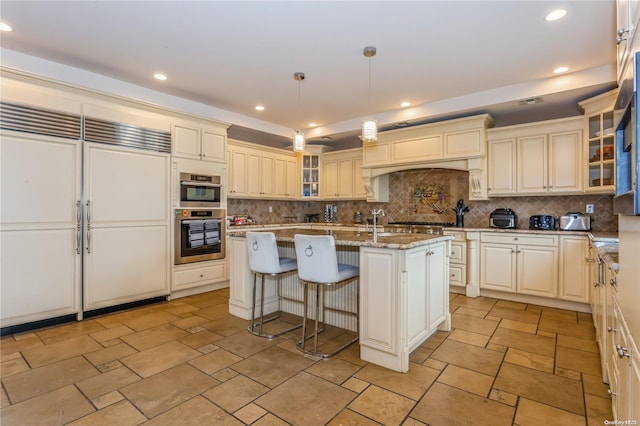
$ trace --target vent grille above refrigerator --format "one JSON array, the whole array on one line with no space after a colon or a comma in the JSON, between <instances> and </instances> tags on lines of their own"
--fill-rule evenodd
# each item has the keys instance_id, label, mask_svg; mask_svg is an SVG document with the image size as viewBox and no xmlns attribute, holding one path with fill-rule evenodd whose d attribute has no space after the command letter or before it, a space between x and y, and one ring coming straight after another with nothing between
<instances>
[{"instance_id":1,"label":"vent grille above refrigerator","mask_svg":"<svg viewBox=\"0 0 640 426\"><path fill-rule=\"evenodd\" d=\"M132 125L107 121L88 117L84 117L84 140L88 142L92 142L116 145L133 148L169 153L171 152L171 136L170 132L150 129Z\"/></svg>"},{"instance_id":2,"label":"vent grille above refrigerator","mask_svg":"<svg viewBox=\"0 0 640 426\"><path fill-rule=\"evenodd\" d=\"M73 139L80 139L81 133L81 116L56 111L2 101L0 104L0 128L8 130Z\"/></svg>"}]
</instances>

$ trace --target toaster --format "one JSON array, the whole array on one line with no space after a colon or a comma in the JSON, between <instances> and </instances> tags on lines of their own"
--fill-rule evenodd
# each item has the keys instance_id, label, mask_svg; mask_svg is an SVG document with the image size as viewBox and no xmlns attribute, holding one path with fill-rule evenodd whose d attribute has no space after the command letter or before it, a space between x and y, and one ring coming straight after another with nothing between
<instances>
[{"instance_id":1,"label":"toaster","mask_svg":"<svg viewBox=\"0 0 640 426\"><path fill-rule=\"evenodd\" d=\"M536 230L556 230L556 220L555 216L549 215L534 215L529 218L529 229Z\"/></svg>"},{"instance_id":2,"label":"toaster","mask_svg":"<svg viewBox=\"0 0 640 426\"><path fill-rule=\"evenodd\" d=\"M587 215L577 212L570 212L566 215L560 217L560 224L559 226L561 230L587 231L591 230L591 216Z\"/></svg>"},{"instance_id":3,"label":"toaster","mask_svg":"<svg viewBox=\"0 0 640 426\"><path fill-rule=\"evenodd\" d=\"M490 227L497 228L508 229L512 229L517 227L517 216L514 211L508 208L500 208L493 211L490 215Z\"/></svg>"}]
</instances>

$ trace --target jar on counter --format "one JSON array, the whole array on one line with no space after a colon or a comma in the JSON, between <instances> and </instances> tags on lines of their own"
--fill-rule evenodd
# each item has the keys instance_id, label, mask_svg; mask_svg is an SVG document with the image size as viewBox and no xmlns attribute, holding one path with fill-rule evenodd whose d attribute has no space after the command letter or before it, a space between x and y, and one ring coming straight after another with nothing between
<instances>
[{"instance_id":1,"label":"jar on counter","mask_svg":"<svg viewBox=\"0 0 640 426\"><path fill-rule=\"evenodd\" d=\"M362 223L363 217L361 212L357 211L356 213L355 211L353 218L355 223Z\"/></svg>"}]
</instances>

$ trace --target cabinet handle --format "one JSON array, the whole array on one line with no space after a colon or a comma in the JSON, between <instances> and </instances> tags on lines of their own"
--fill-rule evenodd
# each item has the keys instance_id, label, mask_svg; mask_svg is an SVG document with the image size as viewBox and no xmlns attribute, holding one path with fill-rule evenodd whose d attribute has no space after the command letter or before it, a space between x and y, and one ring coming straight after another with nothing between
<instances>
[{"instance_id":1,"label":"cabinet handle","mask_svg":"<svg viewBox=\"0 0 640 426\"><path fill-rule=\"evenodd\" d=\"M614 329L610 326L608 326L607 329L608 332L617 332L617 329Z\"/></svg>"},{"instance_id":2,"label":"cabinet handle","mask_svg":"<svg viewBox=\"0 0 640 426\"><path fill-rule=\"evenodd\" d=\"M623 347L619 344L617 344L616 347L617 354L619 358L630 357L631 357L631 355L629 349L630 348Z\"/></svg>"},{"instance_id":3,"label":"cabinet handle","mask_svg":"<svg viewBox=\"0 0 640 426\"><path fill-rule=\"evenodd\" d=\"M618 45L629 38L627 37L629 36L625 37L622 36L629 33L629 29L627 29L619 28L617 31L616 44Z\"/></svg>"},{"instance_id":4,"label":"cabinet handle","mask_svg":"<svg viewBox=\"0 0 640 426\"><path fill-rule=\"evenodd\" d=\"M615 284L616 286L616 282L615 278L611 278L610 281L610 285L614 286Z\"/></svg>"},{"instance_id":5,"label":"cabinet handle","mask_svg":"<svg viewBox=\"0 0 640 426\"><path fill-rule=\"evenodd\" d=\"M600 285L599 284L598 282L594 282L593 284L594 288L596 288Z\"/></svg>"},{"instance_id":6,"label":"cabinet handle","mask_svg":"<svg viewBox=\"0 0 640 426\"><path fill-rule=\"evenodd\" d=\"M607 391L610 396L614 396L617 394L613 392L612 393L611 389L608 389Z\"/></svg>"},{"instance_id":7,"label":"cabinet handle","mask_svg":"<svg viewBox=\"0 0 640 426\"><path fill-rule=\"evenodd\" d=\"M517 250L516 253L519 253L517 254L521 253L521 250Z\"/></svg>"},{"instance_id":8,"label":"cabinet handle","mask_svg":"<svg viewBox=\"0 0 640 426\"><path fill-rule=\"evenodd\" d=\"M76 203L76 254L81 254L81 248L82 244L81 237L81 227L82 217L81 202L79 199Z\"/></svg>"},{"instance_id":9,"label":"cabinet handle","mask_svg":"<svg viewBox=\"0 0 640 426\"><path fill-rule=\"evenodd\" d=\"M86 207L87 229L87 254L91 253L91 210L90 201L86 201Z\"/></svg>"}]
</instances>

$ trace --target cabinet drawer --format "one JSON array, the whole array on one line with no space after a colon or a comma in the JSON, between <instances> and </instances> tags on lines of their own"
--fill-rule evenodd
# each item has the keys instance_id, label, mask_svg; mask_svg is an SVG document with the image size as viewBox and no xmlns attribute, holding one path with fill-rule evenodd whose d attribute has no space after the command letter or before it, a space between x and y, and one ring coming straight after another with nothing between
<instances>
[{"instance_id":1,"label":"cabinet drawer","mask_svg":"<svg viewBox=\"0 0 640 426\"><path fill-rule=\"evenodd\" d=\"M227 261L222 261L222 262L207 266L175 271L174 273L173 288L174 290L192 287L222 281L227 279L226 269L227 265Z\"/></svg>"},{"instance_id":2,"label":"cabinet drawer","mask_svg":"<svg viewBox=\"0 0 640 426\"><path fill-rule=\"evenodd\" d=\"M449 270L449 284L455 286L466 286L466 266L462 265L450 265Z\"/></svg>"},{"instance_id":3,"label":"cabinet drawer","mask_svg":"<svg viewBox=\"0 0 640 426\"><path fill-rule=\"evenodd\" d=\"M557 248L559 236L557 235L538 235L511 233L501 233L483 232L481 235L481 243L493 243L533 245L556 246Z\"/></svg>"},{"instance_id":4,"label":"cabinet drawer","mask_svg":"<svg viewBox=\"0 0 640 426\"><path fill-rule=\"evenodd\" d=\"M454 240L457 241L465 242L466 240L465 232L457 231L453 231L445 230L443 235L452 236L456 239Z\"/></svg>"},{"instance_id":5,"label":"cabinet drawer","mask_svg":"<svg viewBox=\"0 0 640 426\"><path fill-rule=\"evenodd\" d=\"M466 244L461 242L453 241L451 243L451 250L450 263L459 264L466 264Z\"/></svg>"}]
</instances>

